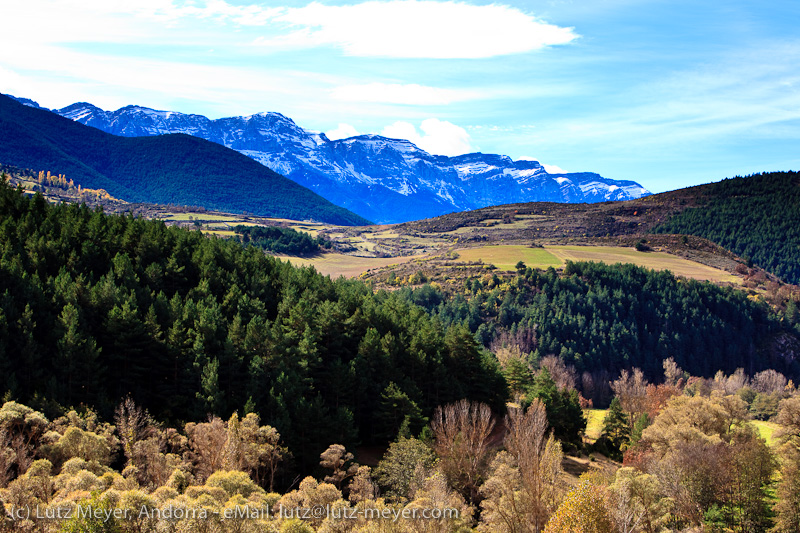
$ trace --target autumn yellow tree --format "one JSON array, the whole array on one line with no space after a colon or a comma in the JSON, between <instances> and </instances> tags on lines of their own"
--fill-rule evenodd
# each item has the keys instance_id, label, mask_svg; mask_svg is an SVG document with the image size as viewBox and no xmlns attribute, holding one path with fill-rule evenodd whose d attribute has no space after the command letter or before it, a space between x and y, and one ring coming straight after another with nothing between
<instances>
[{"instance_id":1,"label":"autumn yellow tree","mask_svg":"<svg viewBox=\"0 0 800 533\"><path fill-rule=\"evenodd\" d=\"M776 436L780 445L781 466L780 470L781 478L777 488L778 501L775 506L776 518L775 522L774 533L795 533L800 532L800 396L794 396L781 402L776 422L781 426Z\"/></svg>"},{"instance_id":2,"label":"autumn yellow tree","mask_svg":"<svg viewBox=\"0 0 800 533\"><path fill-rule=\"evenodd\" d=\"M719 392L710 397L677 396L668 401L666 406L642 435L642 443L652 449L653 454L645 470L656 476L663 491L674 503L675 520L685 525L699 526L710 520L722 526L744 531L763 531L768 521L767 499L775 466L772 454L755 429L747 421L746 404L737 396L724 396Z\"/></svg>"},{"instance_id":3,"label":"autumn yellow tree","mask_svg":"<svg viewBox=\"0 0 800 533\"><path fill-rule=\"evenodd\" d=\"M608 507L606 490L602 487L583 481L569 493L548 522L544 533L614 533L618 531L615 524L610 515Z\"/></svg>"}]
</instances>

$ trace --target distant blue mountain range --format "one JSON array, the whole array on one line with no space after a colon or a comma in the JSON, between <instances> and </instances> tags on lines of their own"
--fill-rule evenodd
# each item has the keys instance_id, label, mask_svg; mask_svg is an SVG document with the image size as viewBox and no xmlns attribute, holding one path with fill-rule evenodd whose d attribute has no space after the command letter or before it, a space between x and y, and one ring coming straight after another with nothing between
<instances>
[{"instance_id":1,"label":"distant blue mountain range","mask_svg":"<svg viewBox=\"0 0 800 533\"><path fill-rule=\"evenodd\" d=\"M538 161L516 160L501 155L474 153L453 157L431 155L408 141L369 135L331 141L324 134L306 131L282 114L271 112L212 120L200 115L191 115L130 105L115 111L106 111L87 103L77 103L54 112L78 122L117 135L130 137L151 136L169 133L184 133L218 143L238 151L319 194L333 202L375 222L386 223L400 222L500 204L533 201L546 201L575 203L633 199L651 194L636 182L606 179L595 173L573 173L549 174Z\"/></svg>"}]
</instances>

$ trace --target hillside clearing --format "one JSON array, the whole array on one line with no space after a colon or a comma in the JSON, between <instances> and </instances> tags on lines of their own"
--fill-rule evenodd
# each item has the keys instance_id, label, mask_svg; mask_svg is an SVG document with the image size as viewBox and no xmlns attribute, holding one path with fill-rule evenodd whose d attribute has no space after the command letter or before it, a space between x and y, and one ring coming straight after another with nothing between
<instances>
[{"instance_id":1,"label":"hillside clearing","mask_svg":"<svg viewBox=\"0 0 800 533\"><path fill-rule=\"evenodd\" d=\"M597 440L602 434L604 420L608 410L606 409L588 409L583 412L587 419L587 425L585 434L587 438L591 439L593 441Z\"/></svg>"},{"instance_id":2,"label":"hillside clearing","mask_svg":"<svg viewBox=\"0 0 800 533\"><path fill-rule=\"evenodd\" d=\"M781 426L773 422L754 420L752 423L757 429L761 437L765 439L767 445L772 446L774 443L773 433Z\"/></svg>"}]
</instances>

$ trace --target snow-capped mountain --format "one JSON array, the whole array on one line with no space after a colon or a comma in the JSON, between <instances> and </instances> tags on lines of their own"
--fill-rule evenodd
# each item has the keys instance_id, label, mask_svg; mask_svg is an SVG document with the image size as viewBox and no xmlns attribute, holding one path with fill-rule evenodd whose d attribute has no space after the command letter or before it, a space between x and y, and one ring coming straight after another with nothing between
<instances>
[{"instance_id":1,"label":"snow-capped mountain","mask_svg":"<svg viewBox=\"0 0 800 533\"><path fill-rule=\"evenodd\" d=\"M446 213L508 203L534 201L572 202L591 202L632 199L651 194L636 182L610 180L593 173L549 174L539 162L526 160L514 161L507 156L475 153L452 157L431 155L408 141L372 135L364 135L332 141L323 134L306 131L284 115L272 112L213 120L202 116L155 110L131 105L110 113L88 103L77 103L54 112L78 122L121 136L149 136L170 133L183 133L207 139L238 151L310 189L333 202L378 223L391 223L430 217Z\"/></svg>"}]
</instances>

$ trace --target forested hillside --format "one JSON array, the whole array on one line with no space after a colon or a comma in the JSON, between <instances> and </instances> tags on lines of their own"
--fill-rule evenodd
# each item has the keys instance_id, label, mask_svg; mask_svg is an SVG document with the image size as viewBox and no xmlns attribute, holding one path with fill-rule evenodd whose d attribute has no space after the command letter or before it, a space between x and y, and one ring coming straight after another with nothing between
<instances>
[{"instance_id":1,"label":"forested hillside","mask_svg":"<svg viewBox=\"0 0 800 533\"><path fill-rule=\"evenodd\" d=\"M683 368L694 375L710 377L720 370L729 373L740 367L752 374L770 367L800 377L800 316L795 302L791 303L785 317L777 315L765 304L748 299L744 292L707 283L677 278L667 271L657 272L630 265L607 265L600 263L568 263L562 276L552 269L544 271L521 267L517 276L507 281L493 275L465 280L463 292L450 297L430 286L400 291L407 300L423 306L445 324L466 324L486 346L512 347L536 361L548 355L555 355L568 365L573 365L585 382L593 384L593 391L585 390L584 395L590 397L622 368L640 367L649 379L657 379L661 372L663 360L671 356Z\"/></svg>"},{"instance_id":2,"label":"forested hillside","mask_svg":"<svg viewBox=\"0 0 800 533\"><path fill-rule=\"evenodd\" d=\"M704 237L750 260L755 264L779 276L788 283L800 284L800 172L774 172L730 179L704 186L698 202L701 206L686 209L654 229L656 233L688 234Z\"/></svg>"},{"instance_id":3,"label":"forested hillside","mask_svg":"<svg viewBox=\"0 0 800 533\"><path fill-rule=\"evenodd\" d=\"M25 106L4 95L0 95L0 163L61 174L87 188L104 189L113 196L129 201L201 206L205 208L300 220L311 219L345 225L367 224L367 220L326 200L308 189L270 170L242 154L211 142L181 134L142 138L117 137L74 122L47 111Z\"/></svg>"},{"instance_id":4,"label":"forested hillside","mask_svg":"<svg viewBox=\"0 0 800 533\"><path fill-rule=\"evenodd\" d=\"M332 441L348 444L393 438L404 421L415 433L437 405L467 397L502 408L506 395L505 383L490 358L482 354L469 331L457 325L446 329L423 310L394 294L374 293L363 283L325 278L311 269L298 269L265 255L260 249L141 219L103 214L75 204L50 205L39 196L31 199L3 184L0 193L0 391L52 414L60 411L60 406L95 406L107 420L120 400L129 394L161 420L181 421L203 419L205 415L256 412L277 427L301 466L309 466Z\"/></svg>"},{"instance_id":5,"label":"forested hillside","mask_svg":"<svg viewBox=\"0 0 800 533\"><path fill-rule=\"evenodd\" d=\"M320 236L314 237L307 233L288 228L273 226L266 227L238 225L234 227L235 238L244 244L248 244L276 254L285 254L303 256L312 255L318 253L324 249L330 249L332 245L331 241Z\"/></svg>"}]
</instances>

